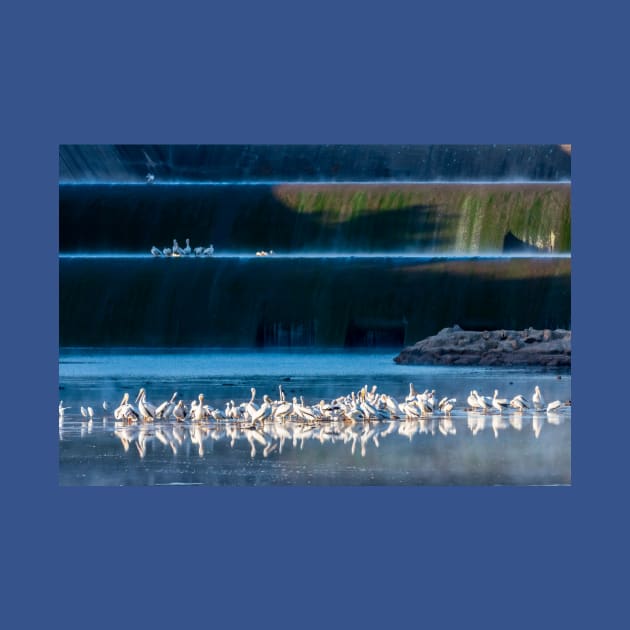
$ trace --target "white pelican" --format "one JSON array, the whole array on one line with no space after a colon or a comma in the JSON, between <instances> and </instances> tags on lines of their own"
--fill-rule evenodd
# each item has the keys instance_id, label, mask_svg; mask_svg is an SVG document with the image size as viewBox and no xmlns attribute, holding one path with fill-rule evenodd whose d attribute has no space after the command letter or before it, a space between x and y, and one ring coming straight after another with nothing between
<instances>
[{"instance_id":1,"label":"white pelican","mask_svg":"<svg viewBox=\"0 0 630 630\"><path fill-rule=\"evenodd\" d=\"M190 246L190 239L188 238L186 238L186 245L184 249L183 247L183 255L189 256L192 252L192 250Z\"/></svg>"},{"instance_id":2,"label":"white pelican","mask_svg":"<svg viewBox=\"0 0 630 630\"><path fill-rule=\"evenodd\" d=\"M161 418L166 418L170 417L175 406L175 399L177 396L177 392L175 392L169 401L165 401L158 406L155 411L156 417Z\"/></svg>"},{"instance_id":3,"label":"white pelican","mask_svg":"<svg viewBox=\"0 0 630 630\"><path fill-rule=\"evenodd\" d=\"M541 409L545 407L545 403L544 398L541 393L538 385L536 385L534 393L532 397L532 401L536 409Z\"/></svg>"},{"instance_id":4,"label":"white pelican","mask_svg":"<svg viewBox=\"0 0 630 630\"><path fill-rule=\"evenodd\" d=\"M90 419L93 419L94 415L94 411L92 407L90 406L87 407L87 412Z\"/></svg>"},{"instance_id":5,"label":"white pelican","mask_svg":"<svg viewBox=\"0 0 630 630\"><path fill-rule=\"evenodd\" d=\"M81 406L80 408L81 414L83 417L88 417L88 413L85 407Z\"/></svg>"},{"instance_id":6,"label":"white pelican","mask_svg":"<svg viewBox=\"0 0 630 630\"><path fill-rule=\"evenodd\" d=\"M158 257L163 255L163 253L161 250L154 246L152 246L150 251L152 255Z\"/></svg>"},{"instance_id":7,"label":"white pelican","mask_svg":"<svg viewBox=\"0 0 630 630\"><path fill-rule=\"evenodd\" d=\"M477 390L473 390L473 395L476 397L477 403L478 408L485 412L488 410L489 406L485 399L485 397L478 394Z\"/></svg>"},{"instance_id":8,"label":"white pelican","mask_svg":"<svg viewBox=\"0 0 630 630\"><path fill-rule=\"evenodd\" d=\"M219 409L213 409L210 414L214 420L218 421L222 420L226 420L226 416L224 412Z\"/></svg>"},{"instance_id":9,"label":"white pelican","mask_svg":"<svg viewBox=\"0 0 630 630\"><path fill-rule=\"evenodd\" d=\"M155 418L156 413L156 409L154 405L146 400L146 391L143 386L139 391L138 395L135 402L138 404L138 408L144 420Z\"/></svg>"},{"instance_id":10,"label":"white pelican","mask_svg":"<svg viewBox=\"0 0 630 630\"><path fill-rule=\"evenodd\" d=\"M182 256L184 255L184 251L183 250L179 245L176 239L174 239L173 242L173 246L172 255L176 257Z\"/></svg>"},{"instance_id":11,"label":"white pelican","mask_svg":"<svg viewBox=\"0 0 630 630\"><path fill-rule=\"evenodd\" d=\"M63 418L62 417L64 416L65 410L71 409L71 407L63 407L63 400L60 400L58 409L59 413L59 417Z\"/></svg>"},{"instance_id":12,"label":"white pelican","mask_svg":"<svg viewBox=\"0 0 630 630\"><path fill-rule=\"evenodd\" d=\"M446 415L450 415L450 412L453 410L456 399L454 398L443 397L438 404L438 408Z\"/></svg>"},{"instance_id":13,"label":"white pelican","mask_svg":"<svg viewBox=\"0 0 630 630\"><path fill-rule=\"evenodd\" d=\"M251 419L255 415L259 408L257 404L254 402L256 394L256 388L250 388L251 394L251 399L246 405L245 409L250 418Z\"/></svg>"},{"instance_id":14,"label":"white pelican","mask_svg":"<svg viewBox=\"0 0 630 630\"><path fill-rule=\"evenodd\" d=\"M172 256L172 249L167 247L165 249L164 247L163 254L164 256L168 257Z\"/></svg>"},{"instance_id":15,"label":"white pelican","mask_svg":"<svg viewBox=\"0 0 630 630\"><path fill-rule=\"evenodd\" d=\"M122 400L120 405L115 409L114 414L115 419L120 420L124 419L130 421L138 420L140 416L139 412L133 405L129 403L129 394L125 393Z\"/></svg>"},{"instance_id":16,"label":"white pelican","mask_svg":"<svg viewBox=\"0 0 630 630\"><path fill-rule=\"evenodd\" d=\"M288 401L284 400L284 392L280 392L283 398L282 402L277 406L273 413L275 419L279 419L280 420L292 415L294 411L293 408L293 403Z\"/></svg>"},{"instance_id":17,"label":"white pelican","mask_svg":"<svg viewBox=\"0 0 630 630\"><path fill-rule=\"evenodd\" d=\"M360 390L360 401L358 407L364 412L366 420L371 418L375 419L378 415L376 410L370 402L366 400L367 390L367 386L366 386Z\"/></svg>"},{"instance_id":18,"label":"white pelican","mask_svg":"<svg viewBox=\"0 0 630 630\"><path fill-rule=\"evenodd\" d=\"M495 388L494 393L492 400L492 407L496 409L501 413L505 408L509 406L509 401L504 398L498 398L498 390Z\"/></svg>"},{"instance_id":19,"label":"white pelican","mask_svg":"<svg viewBox=\"0 0 630 630\"><path fill-rule=\"evenodd\" d=\"M428 399L427 394L422 394L417 397L416 405L421 409L421 415L429 414L433 412L433 408Z\"/></svg>"},{"instance_id":20,"label":"white pelican","mask_svg":"<svg viewBox=\"0 0 630 630\"><path fill-rule=\"evenodd\" d=\"M183 400L180 400L175 407L172 412L173 417L180 422L185 421L186 413Z\"/></svg>"},{"instance_id":21,"label":"white pelican","mask_svg":"<svg viewBox=\"0 0 630 630\"><path fill-rule=\"evenodd\" d=\"M155 175L152 173L147 173L146 178L147 185L148 184L150 184L154 182L155 180Z\"/></svg>"},{"instance_id":22,"label":"white pelican","mask_svg":"<svg viewBox=\"0 0 630 630\"><path fill-rule=\"evenodd\" d=\"M467 403L469 407L470 408L474 410L479 408L480 406L476 396L473 390L471 390L469 395L467 398Z\"/></svg>"},{"instance_id":23,"label":"white pelican","mask_svg":"<svg viewBox=\"0 0 630 630\"><path fill-rule=\"evenodd\" d=\"M510 406L514 408L519 412L523 412L524 410L529 408L526 400L523 396L519 394L513 398L510 402Z\"/></svg>"},{"instance_id":24,"label":"white pelican","mask_svg":"<svg viewBox=\"0 0 630 630\"><path fill-rule=\"evenodd\" d=\"M264 421L271 416L272 412L271 399L266 393L263 397L263 403L260 407L252 417L252 423L254 424L258 421L264 422Z\"/></svg>"},{"instance_id":25,"label":"white pelican","mask_svg":"<svg viewBox=\"0 0 630 630\"><path fill-rule=\"evenodd\" d=\"M549 413L554 411L562 406L562 404L560 400L556 400L551 402L547 405L546 411Z\"/></svg>"},{"instance_id":26,"label":"white pelican","mask_svg":"<svg viewBox=\"0 0 630 630\"><path fill-rule=\"evenodd\" d=\"M204 251L204 248L200 246L193 249L195 256L202 256Z\"/></svg>"},{"instance_id":27,"label":"white pelican","mask_svg":"<svg viewBox=\"0 0 630 630\"><path fill-rule=\"evenodd\" d=\"M204 395L201 393L198 398L200 402L195 406L194 415L194 420L201 421L207 419L210 415L210 411L207 405L204 405L203 400L204 402Z\"/></svg>"},{"instance_id":28,"label":"white pelican","mask_svg":"<svg viewBox=\"0 0 630 630\"><path fill-rule=\"evenodd\" d=\"M203 251L203 255L206 256L212 256L214 253L214 248L212 244L211 243L209 247L204 249Z\"/></svg>"}]
</instances>

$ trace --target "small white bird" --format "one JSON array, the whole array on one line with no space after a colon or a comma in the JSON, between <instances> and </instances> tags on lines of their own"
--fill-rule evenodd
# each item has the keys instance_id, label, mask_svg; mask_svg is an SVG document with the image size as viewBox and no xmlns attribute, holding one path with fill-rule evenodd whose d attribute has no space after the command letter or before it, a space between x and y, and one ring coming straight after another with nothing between
<instances>
[{"instance_id":1,"label":"small white bird","mask_svg":"<svg viewBox=\"0 0 630 630\"><path fill-rule=\"evenodd\" d=\"M88 416L91 418L89 419L93 419L94 415L94 411L92 407L90 406L88 406L87 408Z\"/></svg>"},{"instance_id":2,"label":"small white bird","mask_svg":"<svg viewBox=\"0 0 630 630\"><path fill-rule=\"evenodd\" d=\"M88 413L85 407L81 406L80 408L81 414L83 417L88 417Z\"/></svg>"},{"instance_id":3,"label":"small white bird","mask_svg":"<svg viewBox=\"0 0 630 630\"><path fill-rule=\"evenodd\" d=\"M63 400L60 400L58 409L60 418L61 417L63 417L66 410L71 409L71 407L64 407L63 404Z\"/></svg>"},{"instance_id":4,"label":"small white bird","mask_svg":"<svg viewBox=\"0 0 630 630\"><path fill-rule=\"evenodd\" d=\"M107 401L103 401L102 405L103 409L107 411L109 409L109 405Z\"/></svg>"}]
</instances>

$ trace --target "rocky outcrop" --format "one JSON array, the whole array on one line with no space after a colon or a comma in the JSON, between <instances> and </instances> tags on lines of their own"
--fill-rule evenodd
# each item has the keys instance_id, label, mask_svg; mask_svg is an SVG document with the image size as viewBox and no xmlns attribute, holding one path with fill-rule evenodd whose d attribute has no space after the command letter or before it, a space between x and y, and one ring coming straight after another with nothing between
<instances>
[{"instance_id":1,"label":"rocky outcrop","mask_svg":"<svg viewBox=\"0 0 630 630\"><path fill-rule=\"evenodd\" d=\"M451 328L444 328L438 333L404 349L393 361L400 364L459 365L519 366L531 365L554 367L569 367L571 363L571 331L562 329L551 330L547 329L541 330L530 328L523 330L466 331L456 325Z\"/></svg>"}]
</instances>

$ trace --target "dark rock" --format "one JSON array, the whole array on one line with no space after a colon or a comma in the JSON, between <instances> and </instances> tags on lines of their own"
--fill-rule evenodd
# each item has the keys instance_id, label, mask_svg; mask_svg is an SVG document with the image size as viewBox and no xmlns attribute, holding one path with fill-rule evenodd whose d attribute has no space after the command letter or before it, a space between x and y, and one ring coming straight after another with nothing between
<instances>
[{"instance_id":1,"label":"dark rock","mask_svg":"<svg viewBox=\"0 0 630 630\"><path fill-rule=\"evenodd\" d=\"M531 328L521 331L502 330L492 331L464 331L457 325L451 328L443 328L437 335L429 337L406 348L393 360L398 363L407 364L451 365L538 365L554 367L571 367L571 331L562 329L552 330L538 330Z\"/></svg>"}]
</instances>

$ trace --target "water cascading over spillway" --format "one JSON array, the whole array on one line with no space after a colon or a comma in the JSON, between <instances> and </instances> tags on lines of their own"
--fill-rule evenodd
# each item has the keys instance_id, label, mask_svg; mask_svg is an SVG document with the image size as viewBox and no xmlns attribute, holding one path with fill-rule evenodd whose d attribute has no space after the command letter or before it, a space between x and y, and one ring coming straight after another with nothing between
<instances>
[{"instance_id":1,"label":"water cascading over spillway","mask_svg":"<svg viewBox=\"0 0 630 630\"><path fill-rule=\"evenodd\" d=\"M473 329L570 327L570 184L556 181L526 182L447 183L370 181L300 183L263 181L238 183L190 177L186 183L167 181L143 182L140 175L147 165L135 162L138 152L111 149L109 168L95 166L89 151L62 147L60 200L60 345L64 346L188 346L192 347L337 346L403 346L454 324ZM216 255L208 259L153 259L149 253L151 246L169 247L175 237L182 246L188 237L193 247L214 244ZM155 170L170 168L179 178L177 152L157 154L147 149ZM539 169L536 173L565 176L560 155L552 170ZM138 181L101 181L125 171ZM276 255L262 260L253 254L259 249L274 250ZM84 171L97 180L84 186L76 174ZM334 163L329 153L320 153L324 171ZM256 173L256 168L243 157L241 172ZM269 150L269 163L283 163L276 152ZM442 161L436 153L429 161L433 168ZM350 158L336 171L346 175ZM108 258L126 253L137 257ZM495 157L490 166L502 163Z\"/></svg>"}]
</instances>

